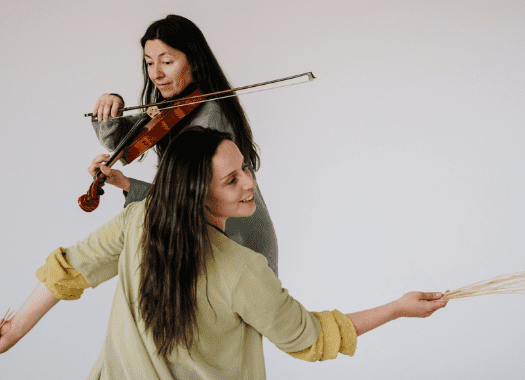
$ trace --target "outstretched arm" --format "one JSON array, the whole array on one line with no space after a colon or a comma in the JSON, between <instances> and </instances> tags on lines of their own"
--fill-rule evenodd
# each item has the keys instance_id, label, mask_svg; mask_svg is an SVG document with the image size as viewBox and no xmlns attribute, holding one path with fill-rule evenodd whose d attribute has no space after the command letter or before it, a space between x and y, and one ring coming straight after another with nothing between
<instances>
[{"instance_id":1,"label":"outstretched arm","mask_svg":"<svg viewBox=\"0 0 525 380\"><path fill-rule=\"evenodd\" d=\"M443 293L409 292L399 299L390 303L375 308L345 315L352 321L358 336L384 324L400 317L428 317L438 309L446 306L447 301L439 301Z\"/></svg>"},{"instance_id":2,"label":"outstretched arm","mask_svg":"<svg viewBox=\"0 0 525 380\"><path fill-rule=\"evenodd\" d=\"M59 300L47 289L44 283L40 282L35 288L31 294L13 317L3 325L0 331L0 353L4 353L13 346L36 325L36 324L53 306L57 304Z\"/></svg>"},{"instance_id":3,"label":"outstretched arm","mask_svg":"<svg viewBox=\"0 0 525 380\"><path fill-rule=\"evenodd\" d=\"M384 305L371 309L344 315L337 310L314 313L321 323L321 331L316 343L303 351L288 353L293 357L307 361L314 361L332 359L336 358L339 352L352 357L356 348L357 336L361 335L386 323L401 317L428 317L436 310L446 306L447 301L439 301L443 294L439 293L409 292L399 299Z\"/></svg>"}]
</instances>

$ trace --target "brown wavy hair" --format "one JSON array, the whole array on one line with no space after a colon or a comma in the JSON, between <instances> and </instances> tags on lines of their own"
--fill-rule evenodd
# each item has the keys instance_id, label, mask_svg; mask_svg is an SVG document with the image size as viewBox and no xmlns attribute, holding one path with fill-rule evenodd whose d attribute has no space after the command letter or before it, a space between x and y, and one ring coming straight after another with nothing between
<instances>
[{"instance_id":1,"label":"brown wavy hair","mask_svg":"<svg viewBox=\"0 0 525 380\"><path fill-rule=\"evenodd\" d=\"M174 99L186 96L198 87L203 94L207 94L232 88L200 29L191 21L179 15L169 15L165 18L154 22L149 26L141 40L143 50L148 40L159 40L171 47L184 53L192 70L193 83ZM232 127L236 144L250 166L256 172L259 168L260 163L256 145L253 140L253 135L246 115L237 96L221 99L215 99ZM144 84L141 97L141 104L149 104L164 100L162 96L149 77L146 63L143 59L143 68ZM184 123L170 133L170 137L162 139L154 148L159 157L162 157L170 139Z\"/></svg>"},{"instance_id":2,"label":"brown wavy hair","mask_svg":"<svg viewBox=\"0 0 525 380\"><path fill-rule=\"evenodd\" d=\"M140 314L145 323L146 331L151 330L159 355L166 358L177 345L181 344L190 350L198 329L196 316L197 310L197 281L200 275L206 275L206 260L211 251L205 212L205 201L212 178L212 160L221 142L225 140L232 140L230 134L197 126L187 128L171 141L163 157L145 203L145 220L142 244L143 256L140 267L139 308Z\"/></svg>"}]
</instances>

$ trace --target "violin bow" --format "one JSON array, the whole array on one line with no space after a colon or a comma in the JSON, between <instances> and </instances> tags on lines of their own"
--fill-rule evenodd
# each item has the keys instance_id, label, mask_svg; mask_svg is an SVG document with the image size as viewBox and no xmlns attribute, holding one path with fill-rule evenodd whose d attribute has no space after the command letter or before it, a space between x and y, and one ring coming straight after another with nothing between
<instances>
[{"instance_id":1,"label":"violin bow","mask_svg":"<svg viewBox=\"0 0 525 380\"><path fill-rule=\"evenodd\" d=\"M147 105L124 108L120 109L119 112L143 108L149 108L132 127L121 141L105 166L112 167L116 161L120 159L127 147L136 137L140 136L141 131L146 124L149 118L153 119L163 110L202 103L208 101L247 94L234 94L222 96L217 96L224 94L243 90L298 78L304 76L308 76L309 81L315 79L311 71L302 74L246 86L216 92L207 94L202 94L198 90L199 95L186 97L179 99L169 100ZM87 193L83 195L78 199L79 205L84 211L90 212L98 207L100 197L104 192L101 187L104 185L106 178L98 168L93 178L94 180ZM158 105L171 104L159 110ZM306 82L298 82L287 86L304 83ZM95 122L95 118L91 113L84 116L92 116ZM203 99L203 97L210 97L214 97L210 99ZM269 89L259 90L260 91L269 90ZM196 99L192 103L191 99ZM257 91L251 91L250 93Z\"/></svg>"},{"instance_id":2,"label":"violin bow","mask_svg":"<svg viewBox=\"0 0 525 380\"><path fill-rule=\"evenodd\" d=\"M243 95L243 94L235 94L224 96L216 97L217 95L244 90L257 87L269 85L275 83L286 81L294 79L301 77L306 76L308 77L308 81L313 81L315 77L312 72L307 72L305 73L299 74L287 77L269 81L259 83L216 92L207 94L202 94L206 97L214 97L212 98L199 101L199 103L236 96ZM132 110L147 108L155 106L161 106L164 104L173 103L174 100L166 100L159 102L146 105L142 105L118 109L118 113ZM183 98L186 100L199 97L201 96L195 96L193 97L189 97ZM88 113L83 115L86 117L93 116L93 113ZM178 107L180 106L176 105L172 107L166 107L162 109L165 109ZM293 85L297 84L306 83L305 82L291 84ZM269 90L270 89L260 90L261 91ZM188 104L194 104L192 103L185 103ZM250 93L252 92L248 92L244 94ZM279 87L274 87L273 89Z\"/></svg>"}]
</instances>

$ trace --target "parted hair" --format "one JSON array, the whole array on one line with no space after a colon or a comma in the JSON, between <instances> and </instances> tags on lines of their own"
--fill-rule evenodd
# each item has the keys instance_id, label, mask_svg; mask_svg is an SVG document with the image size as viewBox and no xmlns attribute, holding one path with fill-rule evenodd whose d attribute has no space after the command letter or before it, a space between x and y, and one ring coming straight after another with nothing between
<instances>
[{"instance_id":1,"label":"parted hair","mask_svg":"<svg viewBox=\"0 0 525 380\"><path fill-rule=\"evenodd\" d=\"M212 159L222 141L232 139L230 134L193 125L184 129L168 146L146 199L144 231L142 240L143 256L140 267L139 308L141 317L145 321L146 331L151 330L159 355L165 358L180 344L190 350L198 331L197 320L197 281L199 276L206 275L206 260L211 251L205 212L205 202L213 175Z\"/></svg>"},{"instance_id":2,"label":"parted hair","mask_svg":"<svg viewBox=\"0 0 525 380\"><path fill-rule=\"evenodd\" d=\"M154 22L149 26L141 40L143 50L147 41L152 40L159 40L171 47L184 53L192 71L193 82L190 86L199 88L203 95L232 88L200 29L191 21L181 16L175 15L169 15L165 18ZM253 140L253 135L245 113L237 96L215 100L231 125L234 133L235 142L253 170L257 171L259 167L259 156L257 152L257 147ZM164 100L161 94L149 77L148 68L144 59L143 66L144 84L141 97L142 104L149 104ZM156 145L155 149L160 158L163 154L171 138L164 138ZM189 95L185 91L174 98Z\"/></svg>"}]
</instances>

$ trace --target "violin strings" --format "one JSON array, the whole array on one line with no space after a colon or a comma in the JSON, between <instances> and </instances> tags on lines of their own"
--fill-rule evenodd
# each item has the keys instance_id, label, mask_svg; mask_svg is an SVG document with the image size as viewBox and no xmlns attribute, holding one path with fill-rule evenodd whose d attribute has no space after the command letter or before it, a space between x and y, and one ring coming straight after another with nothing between
<instances>
[{"instance_id":1,"label":"violin strings","mask_svg":"<svg viewBox=\"0 0 525 380\"><path fill-rule=\"evenodd\" d=\"M186 103L181 105L177 105L169 107L159 108L159 112L160 111L173 108L177 108L185 105L189 105L207 102L219 99L223 99L231 97L245 95L265 91L277 89L279 88L292 86L300 84L307 83L306 82L301 82L273 87L271 88L255 90L239 94L235 93L236 94L227 95L211 99L205 99L201 101ZM141 112L129 115L125 115L115 117L111 117L111 119L116 119L146 113L146 111ZM197 97L203 96L207 96L205 95L200 95Z\"/></svg>"}]
</instances>

